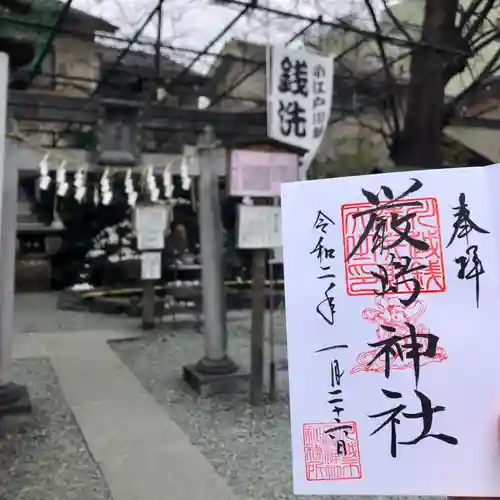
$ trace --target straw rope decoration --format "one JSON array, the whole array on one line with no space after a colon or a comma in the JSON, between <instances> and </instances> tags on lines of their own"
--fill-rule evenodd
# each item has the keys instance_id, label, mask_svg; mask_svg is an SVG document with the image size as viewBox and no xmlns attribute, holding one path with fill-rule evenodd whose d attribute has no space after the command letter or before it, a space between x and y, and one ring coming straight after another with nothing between
<instances>
[{"instance_id":1,"label":"straw rope decoration","mask_svg":"<svg viewBox=\"0 0 500 500\"><path fill-rule=\"evenodd\" d=\"M189 161L199 153L201 147L195 147L189 153L185 153L172 160L166 165L150 165L140 168L116 168L106 167L102 174L98 185L89 186L89 172L96 172L89 163L79 163L58 151L50 150L33 143L26 137L18 133L10 133L6 136L20 141L44 155L38 166L40 190L47 191L53 181L49 173L55 170L56 197L62 198L72 195L80 204L87 199L92 199L94 204L106 206L113 202L113 183L119 180L124 183L128 206L135 207L140 194L151 203L159 203L172 205L184 203L188 204L195 201L192 179L189 175ZM172 170L174 165L180 162L181 187L185 191L191 191L190 196L191 202L182 198L173 199L174 186ZM71 190L68 180L68 165L75 167L70 170L75 172ZM158 185L157 174L161 172L163 188L163 197ZM141 170L139 186L135 183L133 174ZM210 149L219 146L217 142L212 145L203 147L203 149Z\"/></svg>"}]
</instances>

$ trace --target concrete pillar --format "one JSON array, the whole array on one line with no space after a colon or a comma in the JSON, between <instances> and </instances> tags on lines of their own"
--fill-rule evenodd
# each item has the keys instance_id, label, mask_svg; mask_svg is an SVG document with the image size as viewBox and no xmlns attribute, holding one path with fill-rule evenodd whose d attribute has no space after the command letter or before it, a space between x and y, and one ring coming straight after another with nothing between
<instances>
[{"instance_id":1,"label":"concrete pillar","mask_svg":"<svg viewBox=\"0 0 500 500\"><path fill-rule=\"evenodd\" d=\"M217 162L226 161L226 157L220 149L206 148L216 142L211 127L207 127L199 142L200 149L198 158L200 175L199 180L199 199L198 216L200 235L202 270L202 295L204 324L203 328L205 355L197 364L184 367L184 377L190 386L199 392L205 394L230 390L227 383L221 383L221 376L235 374L239 368L227 354L227 339L226 316L223 264L223 235L220 211L219 191Z\"/></svg>"},{"instance_id":2,"label":"concrete pillar","mask_svg":"<svg viewBox=\"0 0 500 500\"><path fill-rule=\"evenodd\" d=\"M5 142L7 115L7 95L9 76L9 61L6 54L0 53L0 418L7 414L27 413L31 410L28 393L24 386L20 386L11 382L12 343L13 339L14 291L17 209L18 175L18 166L16 160L19 146L13 141Z\"/></svg>"},{"instance_id":3,"label":"concrete pillar","mask_svg":"<svg viewBox=\"0 0 500 500\"><path fill-rule=\"evenodd\" d=\"M227 345L227 337L225 311L225 300L223 282L223 249L218 180L216 165L218 159L214 149L201 150L198 158L200 170L199 187L199 223L201 250L203 298L204 332L205 351L206 357L212 361L225 360ZM211 129L208 129L200 142L201 146L209 145L214 140Z\"/></svg>"}]
</instances>

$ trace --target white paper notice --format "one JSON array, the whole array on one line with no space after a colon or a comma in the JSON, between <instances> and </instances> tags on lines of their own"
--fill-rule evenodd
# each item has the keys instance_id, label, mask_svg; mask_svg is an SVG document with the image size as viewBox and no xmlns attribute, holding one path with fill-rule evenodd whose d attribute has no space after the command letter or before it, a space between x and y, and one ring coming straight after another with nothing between
<instances>
[{"instance_id":1,"label":"white paper notice","mask_svg":"<svg viewBox=\"0 0 500 500\"><path fill-rule=\"evenodd\" d=\"M280 193L280 184L286 182L298 181L298 158L296 154L286 153L243 150L233 150L231 154L230 183L229 189L232 196L279 197Z\"/></svg>"},{"instance_id":2,"label":"white paper notice","mask_svg":"<svg viewBox=\"0 0 500 500\"><path fill-rule=\"evenodd\" d=\"M270 249L282 247L281 228L281 207L273 206L238 205L238 248L245 249Z\"/></svg>"},{"instance_id":3,"label":"white paper notice","mask_svg":"<svg viewBox=\"0 0 500 500\"><path fill-rule=\"evenodd\" d=\"M155 250L164 248L164 238L168 220L168 213L166 207L159 205L153 205L149 206L138 206L135 210L135 225L137 233L137 245L139 250Z\"/></svg>"},{"instance_id":4,"label":"white paper notice","mask_svg":"<svg viewBox=\"0 0 500 500\"><path fill-rule=\"evenodd\" d=\"M145 280L156 280L161 278L161 252L144 252L141 256L141 278Z\"/></svg>"},{"instance_id":5,"label":"white paper notice","mask_svg":"<svg viewBox=\"0 0 500 500\"><path fill-rule=\"evenodd\" d=\"M500 179L499 167L487 167L396 173L292 183L282 185L282 211L287 337L289 363L294 489L295 494L358 495L500 496L500 448L497 437L497 420L500 413L500 365L494 356L500 349L496 310L500 294L498 203L492 191Z\"/></svg>"}]
</instances>

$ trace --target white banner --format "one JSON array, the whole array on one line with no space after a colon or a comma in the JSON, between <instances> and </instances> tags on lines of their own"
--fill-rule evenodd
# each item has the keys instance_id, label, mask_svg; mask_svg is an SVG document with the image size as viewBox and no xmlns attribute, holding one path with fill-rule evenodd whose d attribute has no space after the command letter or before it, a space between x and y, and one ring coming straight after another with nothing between
<instances>
[{"instance_id":1,"label":"white banner","mask_svg":"<svg viewBox=\"0 0 500 500\"><path fill-rule=\"evenodd\" d=\"M313 154L317 151L328 125L332 103L333 87L333 75L334 71L333 58L311 54L303 50L295 50L282 47L273 47L268 62L268 133L271 138L283 143L303 148ZM305 164L306 170L311 162L309 157Z\"/></svg>"},{"instance_id":2,"label":"white banner","mask_svg":"<svg viewBox=\"0 0 500 500\"><path fill-rule=\"evenodd\" d=\"M443 169L352 177L283 184L281 201L286 292L286 325L290 386L294 492L301 495L461 496L500 497L500 457L497 428L500 405L500 367L493 354L500 351L500 338L496 326L498 320L500 228L497 197L494 191L500 179L499 166L479 168Z\"/></svg>"}]
</instances>

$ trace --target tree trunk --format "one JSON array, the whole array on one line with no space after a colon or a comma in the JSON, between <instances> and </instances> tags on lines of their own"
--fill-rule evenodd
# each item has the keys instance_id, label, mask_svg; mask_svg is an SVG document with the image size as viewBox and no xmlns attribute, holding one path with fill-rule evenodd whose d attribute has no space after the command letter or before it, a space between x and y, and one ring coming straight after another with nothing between
<instances>
[{"instance_id":1,"label":"tree trunk","mask_svg":"<svg viewBox=\"0 0 500 500\"><path fill-rule=\"evenodd\" d=\"M401 135L395 139L391 153L395 165L422 167L431 167L440 165L442 161L441 152L442 116L445 103L445 90L448 80L444 71L446 62L450 60L450 52L440 51L428 46L455 48L457 40L455 26L455 21L458 10L459 0L426 0L421 38L421 42L427 46L418 47L414 50L410 67L410 82L407 90L405 118Z\"/></svg>"}]
</instances>

